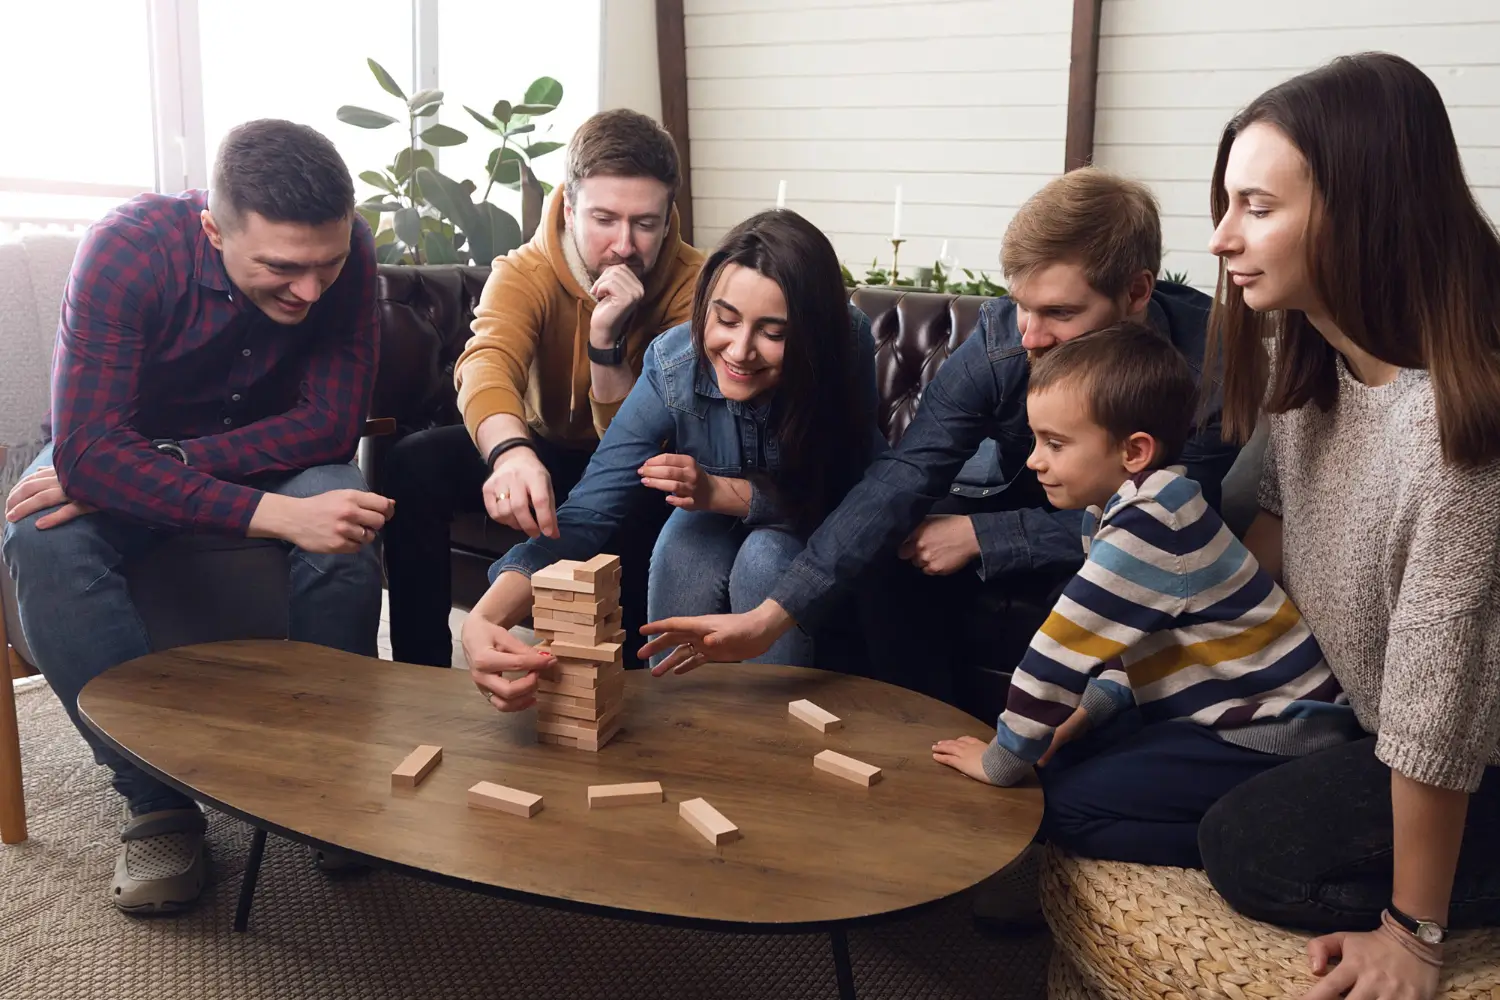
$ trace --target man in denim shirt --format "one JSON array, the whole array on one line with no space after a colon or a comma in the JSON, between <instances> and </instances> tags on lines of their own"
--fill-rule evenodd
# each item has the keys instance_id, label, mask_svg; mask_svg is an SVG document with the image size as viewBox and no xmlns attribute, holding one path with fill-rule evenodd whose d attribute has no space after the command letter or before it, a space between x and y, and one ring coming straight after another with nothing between
<instances>
[{"instance_id":1,"label":"man in denim shirt","mask_svg":"<svg viewBox=\"0 0 1500 1000\"><path fill-rule=\"evenodd\" d=\"M899 446L879 459L811 539L764 605L744 615L667 620L647 629L662 634L646 651L691 644L662 663L663 670L698 654L721 661L755 657L794 624L810 631L821 624L842 588L862 580L867 642L879 676L938 694L949 694L946 672L958 666L959 654L949 644L985 591L1038 591L1029 602L1045 608L1050 590L1082 564L1081 514L1049 508L1025 462L1033 444L1025 409L1029 371L1028 358L1068 339L1128 318L1144 321L1170 340L1201 372L1210 299L1194 289L1154 281L1162 260L1158 205L1146 187L1087 167L1064 175L1045 186L1020 209L1005 233L1002 263L1011 285L1011 296L984 304L976 331L940 366ZM1183 455L1183 462L1217 508L1221 482L1237 455L1237 447L1221 441L1216 402ZM940 502L951 507L960 472L991 494L961 514L928 516ZM1012 618L1001 625L1016 632L1021 651L1039 622ZM892 571L889 556L893 551L928 579Z\"/></svg>"}]
</instances>

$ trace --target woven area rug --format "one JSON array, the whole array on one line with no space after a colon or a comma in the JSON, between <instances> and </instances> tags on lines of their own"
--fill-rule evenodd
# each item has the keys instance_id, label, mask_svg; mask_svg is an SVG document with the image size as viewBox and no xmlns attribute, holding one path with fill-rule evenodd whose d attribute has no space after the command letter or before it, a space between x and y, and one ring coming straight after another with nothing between
<instances>
[{"instance_id":1,"label":"woven area rug","mask_svg":"<svg viewBox=\"0 0 1500 1000\"><path fill-rule=\"evenodd\" d=\"M200 907L176 918L131 919L115 911L105 896L116 858L120 803L49 689L34 684L17 695L31 838L26 844L0 848L0 1000L135 1000L139 998L364 1000L502 998L756 998L832 1000L838 996L827 936L757 937L654 927L491 899L379 871L336 880L314 870L307 848L273 837L268 844L247 935L230 929L250 839L248 826L210 812L213 881ZM1042 997L1050 944L1046 934L998 941L976 932L964 897L912 919L849 933L857 994L868 1000Z\"/></svg>"}]
</instances>

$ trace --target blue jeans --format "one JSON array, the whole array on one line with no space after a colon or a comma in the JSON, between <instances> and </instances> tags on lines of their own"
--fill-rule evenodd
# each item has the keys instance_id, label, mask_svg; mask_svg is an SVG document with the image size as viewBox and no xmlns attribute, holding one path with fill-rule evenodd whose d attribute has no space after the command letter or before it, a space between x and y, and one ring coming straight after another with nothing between
<instances>
[{"instance_id":1,"label":"blue jeans","mask_svg":"<svg viewBox=\"0 0 1500 1000\"><path fill-rule=\"evenodd\" d=\"M772 528L747 528L740 519L720 513L675 509L658 536L651 558L646 613L651 621L668 617L747 612L762 603L804 546L794 535ZM802 666L813 666L813 639L800 628L795 626L754 661ZM652 658L657 663L664 655Z\"/></svg>"},{"instance_id":2,"label":"blue jeans","mask_svg":"<svg viewBox=\"0 0 1500 1000\"><path fill-rule=\"evenodd\" d=\"M41 532L34 524L41 512L4 526L4 557L15 584L22 629L35 661L93 751L95 760L113 770L113 787L126 798L133 815L190 804L186 798L138 769L108 747L78 718L77 699L85 684L111 667L152 652L146 628L132 600L122 568L172 532L105 513L92 513ZM290 555L289 638L374 657L377 653L381 579L379 555L370 544L350 555L310 554L287 544ZM354 465L330 465L299 472L274 485L272 492L304 498L339 489L365 489L362 476ZM48 445L26 473L52 463L52 449Z\"/></svg>"}]
</instances>

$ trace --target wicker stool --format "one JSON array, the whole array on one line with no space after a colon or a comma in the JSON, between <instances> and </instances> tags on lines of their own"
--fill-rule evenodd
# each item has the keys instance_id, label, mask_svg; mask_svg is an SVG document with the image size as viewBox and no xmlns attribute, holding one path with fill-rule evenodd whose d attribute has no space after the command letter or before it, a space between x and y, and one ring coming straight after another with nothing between
<instances>
[{"instance_id":1,"label":"wicker stool","mask_svg":"<svg viewBox=\"0 0 1500 1000\"><path fill-rule=\"evenodd\" d=\"M1049 1000L1167 1000L1228 997L1237 1000L1296 997L1314 985L1304 950L1309 936L1238 916L1215 892L1201 871L1077 859L1048 848L1041 863L1040 888L1043 909L1054 936L1055 948L1048 979ZM1457 933L1446 946L1446 965L1438 996L1447 1000L1500 1000L1500 929Z\"/></svg>"}]
</instances>

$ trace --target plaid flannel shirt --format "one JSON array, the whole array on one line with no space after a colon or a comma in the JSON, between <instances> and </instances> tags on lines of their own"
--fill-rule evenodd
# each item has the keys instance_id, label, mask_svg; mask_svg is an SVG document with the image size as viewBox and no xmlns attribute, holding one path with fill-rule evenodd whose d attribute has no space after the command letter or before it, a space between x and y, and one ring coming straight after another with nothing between
<instances>
[{"instance_id":1,"label":"plaid flannel shirt","mask_svg":"<svg viewBox=\"0 0 1500 1000\"><path fill-rule=\"evenodd\" d=\"M64 297L53 368L51 420L56 471L70 499L159 526L246 534L266 482L313 467L352 459L373 393L379 342L376 302L376 263L372 234L362 219L354 217L350 254L340 274L300 324L289 326L273 322L231 284L221 257L200 227L208 193L194 190L177 196L143 195L123 205L90 229L79 249ZM150 446L156 438L175 439L188 457L188 466Z\"/></svg>"}]
</instances>

